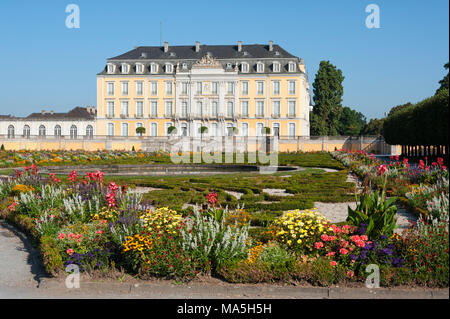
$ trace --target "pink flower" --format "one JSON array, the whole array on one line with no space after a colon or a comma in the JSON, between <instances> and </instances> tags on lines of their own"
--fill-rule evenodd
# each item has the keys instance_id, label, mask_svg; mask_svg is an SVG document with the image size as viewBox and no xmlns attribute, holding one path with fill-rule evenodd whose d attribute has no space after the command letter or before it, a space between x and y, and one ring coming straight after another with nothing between
<instances>
[{"instance_id":1,"label":"pink flower","mask_svg":"<svg viewBox=\"0 0 450 319\"><path fill-rule=\"evenodd\" d=\"M421 169L421 170L425 168L425 164L423 160L419 160L419 169Z\"/></svg>"},{"instance_id":2,"label":"pink flower","mask_svg":"<svg viewBox=\"0 0 450 319\"><path fill-rule=\"evenodd\" d=\"M367 241L368 239L369 238L365 235L361 235L360 238L362 240Z\"/></svg>"},{"instance_id":3,"label":"pink flower","mask_svg":"<svg viewBox=\"0 0 450 319\"><path fill-rule=\"evenodd\" d=\"M72 255L74 252L74 250L72 249L67 249L66 253L69 255Z\"/></svg>"},{"instance_id":4,"label":"pink flower","mask_svg":"<svg viewBox=\"0 0 450 319\"><path fill-rule=\"evenodd\" d=\"M18 203L14 202L12 204L8 206L8 208L11 212L14 211L15 211L15 206L16 208L17 204Z\"/></svg>"},{"instance_id":5,"label":"pink flower","mask_svg":"<svg viewBox=\"0 0 450 319\"><path fill-rule=\"evenodd\" d=\"M97 233L98 234L102 234L104 232L101 230L97 230L96 234Z\"/></svg>"},{"instance_id":6,"label":"pink flower","mask_svg":"<svg viewBox=\"0 0 450 319\"><path fill-rule=\"evenodd\" d=\"M112 182L111 181L108 187L108 189L111 191L109 192L115 193L119 188L116 183Z\"/></svg>"},{"instance_id":7,"label":"pink flower","mask_svg":"<svg viewBox=\"0 0 450 319\"><path fill-rule=\"evenodd\" d=\"M346 250L348 249L342 248L339 250L340 254L345 255L350 251Z\"/></svg>"},{"instance_id":8,"label":"pink flower","mask_svg":"<svg viewBox=\"0 0 450 319\"><path fill-rule=\"evenodd\" d=\"M72 182L75 182L77 180L78 176L75 170L73 170L68 176L68 180Z\"/></svg>"},{"instance_id":9,"label":"pink flower","mask_svg":"<svg viewBox=\"0 0 450 319\"><path fill-rule=\"evenodd\" d=\"M322 248L324 246L322 242L316 242L315 244L315 248L318 249Z\"/></svg>"},{"instance_id":10,"label":"pink flower","mask_svg":"<svg viewBox=\"0 0 450 319\"><path fill-rule=\"evenodd\" d=\"M321 237L322 240L326 242L327 240L328 242L328 235L326 234L322 234Z\"/></svg>"},{"instance_id":11,"label":"pink flower","mask_svg":"<svg viewBox=\"0 0 450 319\"><path fill-rule=\"evenodd\" d=\"M351 238L352 241L355 242L359 241L360 239L361 238L357 235L353 235Z\"/></svg>"},{"instance_id":12,"label":"pink flower","mask_svg":"<svg viewBox=\"0 0 450 319\"><path fill-rule=\"evenodd\" d=\"M61 240L65 238L65 234L64 233L60 233L62 234L59 234L58 239Z\"/></svg>"},{"instance_id":13,"label":"pink flower","mask_svg":"<svg viewBox=\"0 0 450 319\"><path fill-rule=\"evenodd\" d=\"M70 239L75 238L75 234L71 233L69 234L68 235L69 240Z\"/></svg>"},{"instance_id":14,"label":"pink flower","mask_svg":"<svg viewBox=\"0 0 450 319\"><path fill-rule=\"evenodd\" d=\"M380 165L377 170L379 175L383 175L384 173L388 172L388 170L387 166L383 164L384 165Z\"/></svg>"},{"instance_id":15,"label":"pink flower","mask_svg":"<svg viewBox=\"0 0 450 319\"><path fill-rule=\"evenodd\" d=\"M113 193L107 193L106 198L107 203L108 201L108 206L110 207L114 207L115 205L115 194Z\"/></svg>"},{"instance_id":16,"label":"pink flower","mask_svg":"<svg viewBox=\"0 0 450 319\"><path fill-rule=\"evenodd\" d=\"M332 261L331 260L330 265L334 267L335 266L337 265L336 261Z\"/></svg>"},{"instance_id":17,"label":"pink flower","mask_svg":"<svg viewBox=\"0 0 450 319\"><path fill-rule=\"evenodd\" d=\"M364 241L360 240L356 242L356 245L359 247L364 247L365 245Z\"/></svg>"},{"instance_id":18,"label":"pink flower","mask_svg":"<svg viewBox=\"0 0 450 319\"><path fill-rule=\"evenodd\" d=\"M330 236L328 237L329 241L333 241L337 238L334 236Z\"/></svg>"},{"instance_id":19,"label":"pink flower","mask_svg":"<svg viewBox=\"0 0 450 319\"><path fill-rule=\"evenodd\" d=\"M354 272L352 271L348 271L347 274L348 277L353 277L354 276Z\"/></svg>"},{"instance_id":20,"label":"pink flower","mask_svg":"<svg viewBox=\"0 0 450 319\"><path fill-rule=\"evenodd\" d=\"M326 254L326 257L333 256L335 255L335 252L330 252Z\"/></svg>"},{"instance_id":21,"label":"pink flower","mask_svg":"<svg viewBox=\"0 0 450 319\"><path fill-rule=\"evenodd\" d=\"M345 240L341 240L340 244L342 248L343 247L344 248L348 246L349 244L349 242Z\"/></svg>"},{"instance_id":22,"label":"pink flower","mask_svg":"<svg viewBox=\"0 0 450 319\"><path fill-rule=\"evenodd\" d=\"M77 234L75 237L75 239L79 239L83 236L81 234Z\"/></svg>"}]
</instances>

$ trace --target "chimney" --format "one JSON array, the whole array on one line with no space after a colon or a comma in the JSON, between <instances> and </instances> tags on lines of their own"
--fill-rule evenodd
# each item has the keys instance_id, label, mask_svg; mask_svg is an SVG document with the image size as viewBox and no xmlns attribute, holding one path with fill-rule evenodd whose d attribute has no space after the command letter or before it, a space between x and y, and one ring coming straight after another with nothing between
<instances>
[{"instance_id":1,"label":"chimney","mask_svg":"<svg viewBox=\"0 0 450 319\"><path fill-rule=\"evenodd\" d=\"M90 106L87 106L86 109L88 113L91 113L91 109Z\"/></svg>"},{"instance_id":2,"label":"chimney","mask_svg":"<svg viewBox=\"0 0 450 319\"><path fill-rule=\"evenodd\" d=\"M195 46L195 52L199 52L200 50L200 45L199 41L196 41Z\"/></svg>"},{"instance_id":3,"label":"chimney","mask_svg":"<svg viewBox=\"0 0 450 319\"><path fill-rule=\"evenodd\" d=\"M271 39L269 42L269 51L273 51L273 42Z\"/></svg>"},{"instance_id":4,"label":"chimney","mask_svg":"<svg viewBox=\"0 0 450 319\"><path fill-rule=\"evenodd\" d=\"M168 52L169 48L168 47L168 42L164 42L164 52Z\"/></svg>"},{"instance_id":5,"label":"chimney","mask_svg":"<svg viewBox=\"0 0 450 319\"><path fill-rule=\"evenodd\" d=\"M238 41L238 52L241 52L242 50L242 41Z\"/></svg>"}]
</instances>

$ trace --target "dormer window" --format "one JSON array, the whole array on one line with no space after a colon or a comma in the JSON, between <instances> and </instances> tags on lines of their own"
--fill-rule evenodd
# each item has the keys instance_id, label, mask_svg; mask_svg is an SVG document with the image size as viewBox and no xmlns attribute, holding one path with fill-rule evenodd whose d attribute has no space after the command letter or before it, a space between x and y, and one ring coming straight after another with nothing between
<instances>
[{"instance_id":1,"label":"dormer window","mask_svg":"<svg viewBox=\"0 0 450 319\"><path fill-rule=\"evenodd\" d=\"M129 73L129 65L127 64L122 64L122 73L125 74Z\"/></svg>"},{"instance_id":2,"label":"dormer window","mask_svg":"<svg viewBox=\"0 0 450 319\"><path fill-rule=\"evenodd\" d=\"M226 66L227 69L231 69L232 67L232 63L227 63Z\"/></svg>"},{"instance_id":3,"label":"dormer window","mask_svg":"<svg viewBox=\"0 0 450 319\"><path fill-rule=\"evenodd\" d=\"M258 62L256 66L257 72L264 72L264 64L262 62Z\"/></svg>"},{"instance_id":4,"label":"dormer window","mask_svg":"<svg viewBox=\"0 0 450 319\"><path fill-rule=\"evenodd\" d=\"M273 64L273 72L280 72L281 67L279 62L275 61Z\"/></svg>"},{"instance_id":5,"label":"dormer window","mask_svg":"<svg viewBox=\"0 0 450 319\"><path fill-rule=\"evenodd\" d=\"M187 63L182 63L182 69L185 70L187 69Z\"/></svg>"},{"instance_id":6,"label":"dormer window","mask_svg":"<svg viewBox=\"0 0 450 319\"><path fill-rule=\"evenodd\" d=\"M165 65L165 69L166 73L172 73L173 71L173 65L169 63L166 63Z\"/></svg>"},{"instance_id":7,"label":"dormer window","mask_svg":"<svg viewBox=\"0 0 450 319\"><path fill-rule=\"evenodd\" d=\"M248 63L245 63L245 62L241 64L241 72L246 73L250 72L249 71L249 67Z\"/></svg>"},{"instance_id":8,"label":"dormer window","mask_svg":"<svg viewBox=\"0 0 450 319\"><path fill-rule=\"evenodd\" d=\"M111 74L114 73L114 64L107 64L107 73Z\"/></svg>"},{"instance_id":9,"label":"dormer window","mask_svg":"<svg viewBox=\"0 0 450 319\"><path fill-rule=\"evenodd\" d=\"M158 65L155 63L151 63L150 65L150 69L151 73L157 73L158 71Z\"/></svg>"},{"instance_id":10,"label":"dormer window","mask_svg":"<svg viewBox=\"0 0 450 319\"><path fill-rule=\"evenodd\" d=\"M144 70L144 65L139 63L137 64L136 65L136 73L142 74Z\"/></svg>"},{"instance_id":11,"label":"dormer window","mask_svg":"<svg viewBox=\"0 0 450 319\"><path fill-rule=\"evenodd\" d=\"M289 62L288 67L289 72L294 72L296 71L296 67L294 62Z\"/></svg>"}]
</instances>

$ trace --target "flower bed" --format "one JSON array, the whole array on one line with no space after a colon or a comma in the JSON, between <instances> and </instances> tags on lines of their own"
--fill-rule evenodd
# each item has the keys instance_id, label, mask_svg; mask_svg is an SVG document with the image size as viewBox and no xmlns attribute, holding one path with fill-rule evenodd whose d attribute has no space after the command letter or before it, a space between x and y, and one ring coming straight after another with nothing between
<instances>
[{"instance_id":1,"label":"flower bed","mask_svg":"<svg viewBox=\"0 0 450 319\"><path fill-rule=\"evenodd\" d=\"M204 198L203 209L194 208L192 212L184 215L166 207L152 209L145 204L141 195L128 191L127 185L118 185L113 182L105 183L102 172L89 172L83 177L73 170L64 183L53 176L42 177L37 166L33 165L5 182L0 182L1 216L30 233L38 244L44 264L48 272L56 275L64 272L66 265L78 265L82 271L94 273L121 270L141 278L158 277L190 280L200 275L213 275L231 282L248 282L297 281L326 286L337 283L361 283L365 281L365 269L368 264L380 265L382 285L411 284L422 284L432 286L448 286L448 251L440 248L448 239L448 215L442 214L436 225L420 221L403 237L394 235L389 227L380 233L371 231L371 225L350 223L341 225L334 225L315 210L292 210L278 217L260 232L251 232L250 215L241 207L231 210L222 207L217 193L211 192ZM430 249L417 251L425 239ZM432 242L426 237L436 233Z\"/></svg>"}]
</instances>

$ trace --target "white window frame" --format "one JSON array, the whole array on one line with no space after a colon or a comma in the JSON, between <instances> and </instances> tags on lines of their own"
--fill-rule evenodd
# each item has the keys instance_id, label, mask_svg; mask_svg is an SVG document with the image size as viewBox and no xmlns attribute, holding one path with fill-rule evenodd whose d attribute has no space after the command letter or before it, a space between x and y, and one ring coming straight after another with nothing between
<instances>
[{"instance_id":1,"label":"white window frame","mask_svg":"<svg viewBox=\"0 0 450 319\"><path fill-rule=\"evenodd\" d=\"M211 93L214 94L218 94L218 90L219 84L218 82L212 82L211 85Z\"/></svg>"},{"instance_id":2,"label":"white window frame","mask_svg":"<svg viewBox=\"0 0 450 319\"><path fill-rule=\"evenodd\" d=\"M260 118L265 116L265 105L264 100L258 100L257 99L255 107L256 106L255 110L256 116L256 117ZM262 113L258 111L262 110ZM262 105L262 108L259 107Z\"/></svg>"},{"instance_id":3,"label":"white window frame","mask_svg":"<svg viewBox=\"0 0 450 319\"><path fill-rule=\"evenodd\" d=\"M288 117L293 117L297 116L297 105L296 100L288 100L288 110L287 108L288 113ZM292 108L292 103L293 105L293 113L291 112Z\"/></svg>"},{"instance_id":4,"label":"white window frame","mask_svg":"<svg viewBox=\"0 0 450 319\"><path fill-rule=\"evenodd\" d=\"M188 94L188 82L181 82L181 94Z\"/></svg>"},{"instance_id":5,"label":"white window frame","mask_svg":"<svg viewBox=\"0 0 450 319\"><path fill-rule=\"evenodd\" d=\"M122 74L128 74L129 72L129 64L126 63L122 63L121 67L122 69Z\"/></svg>"},{"instance_id":6,"label":"white window frame","mask_svg":"<svg viewBox=\"0 0 450 319\"><path fill-rule=\"evenodd\" d=\"M264 123L260 122L257 122L255 126L256 132L256 136L263 136L263 132L262 131L264 128Z\"/></svg>"},{"instance_id":7,"label":"white window frame","mask_svg":"<svg viewBox=\"0 0 450 319\"><path fill-rule=\"evenodd\" d=\"M264 95L264 81L256 81L256 94L259 95ZM260 89L261 87L261 91Z\"/></svg>"},{"instance_id":8,"label":"white window frame","mask_svg":"<svg viewBox=\"0 0 450 319\"><path fill-rule=\"evenodd\" d=\"M245 62L241 63L241 72L244 73L248 73L249 71L249 64Z\"/></svg>"},{"instance_id":9,"label":"white window frame","mask_svg":"<svg viewBox=\"0 0 450 319\"><path fill-rule=\"evenodd\" d=\"M294 80L289 80L288 83L288 94L291 95L295 95L296 93L296 81ZM291 86L293 83L293 89L292 91Z\"/></svg>"},{"instance_id":10,"label":"white window frame","mask_svg":"<svg viewBox=\"0 0 450 319\"><path fill-rule=\"evenodd\" d=\"M196 82L196 91L195 91L197 95L198 95L202 94L203 90L203 83L201 82Z\"/></svg>"},{"instance_id":11,"label":"white window frame","mask_svg":"<svg viewBox=\"0 0 450 319\"><path fill-rule=\"evenodd\" d=\"M114 123L107 123L107 136L114 136Z\"/></svg>"},{"instance_id":12,"label":"white window frame","mask_svg":"<svg viewBox=\"0 0 450 319\"><path fill-rule=\"evenodd\" d=\"M189 112L188 107L188 102L186 101L182 101L181 104L181 115L182 117L186 117L187 116Z\"/></svg>"},{"instance_id":13,"label":"white window frame","mask_svg":"<svg viewBox=\"0 0 450 319\"><path fill-rule=\"evenodd\" d=\"M171 81L165 81L165 95L169 96L173 95L173 82Z\"/></svg>"},{"instance_id":14,"label":"white window frame","mask_svg":"<svg viewBox=\"0 0 450 319\"><path fill-rule=\"evenodd\" d=\"M144 101L142 100L139 100L135 101L135 116L138 117L143 117L144 115ZM139 110L139 103L140 105L141 110ZM139 112L140 111L142 112Z\"/></svg>"},{"instance_id":15,"label":"white window frame","mask_svg":"<svg viewBox=\"0 0 450 319\"><path fill-rule=\"evenodd\" d=\"M264 63L260 62L257 62L256 67L258 73L263 73L264 71Z\"/></svg>"},{"instance_id":16,"label":"white window frame","mask_svg":"<svg viewBox=\"0 0 450 319\"><path fill-rule=\"evenodd\" d=\"M290 137L295 137L296 135L296 123L290 122L288 124L288 130L287 135ZM294 128L292 133L291 127L293 127Z\"/></svg>"},{"instance_id":17,"label":"white window frame","mask_svg":"<svg viewBox=\"0 0 450 319\"><path fill-rule=\"evenodd\" d=\"M158 123L154 122L151 122L150 125L150 136L158 136Z\"/></svg>"},{"instance_id":18,"label":"white window frame","mask_svg":"<svg viewBox=\"0 0 450 319\"><path fill-rule=\"evenodd\" d=\"M165 117L171 117L173 114L173 101L165 101ZM170 112L168 112L169 107L170 105Z\"/></svg>"},{"instance_id":19,"label":"white window frame","mask_svg":"<svg viewBox=\"0 0 450 319\"><path fill-rule=\"evenodd\" d=\"M153 96L158 95L158 82L156 81L151 81L150 84L150 95Z\"/></svg>"},{"instance_id":20,"label":"white window frame","mask_svg":"<svg viewBox=\"0 0 450 319\"><path fill-rule=\"evenodd\" d=\"M281 66L280 62L276 61L274 61L273 64L273 72L281 72Z\"/></svg>"},{"instance_id":21,"label":"white window frame","mask_svg":"<svg viewBox=\"0 0 450 319\"><path fill-rule=\"evenodd\" d=\"M228 81L227 84L227 94L234 94L234 82L232 81Z\"/></svg>"},{"instance_id":22,"label":"white window frame","mask_svg":"<svg viewBox=\"0 0 450 319\"><path fill-rule=\"evenodd\" d=\"M124 137L128 137L129 135L129 124L127 123L121 123L121 136ZM125 129L126 127L126 133L125 131L124 127Z\"/></svg>"},{"instance_id":23,"label":"white window frame","mask_svg":"<svg viewBox=\"0 0 450 319\"><path fill-rule=\"evenodd\" d=\"M242 100L241 103L241 116L246 117L250 116L249 115L249 101L247 100ZM245 109L244 107L245 104Z\"/></svg>"},{"instance_id":24,"label":"white window frame","mask_svg":"<svg viewBox=\"0 0 450 319\"><path fill-rule=\"evenodd\" d=\"M245 122L242 122L241 125L241 136L249 136L249 123ZM246 127L246 129L243 128Z\"/></svg>"},{"instance_id":25,"label":"white window frame","mask_svg":"<svg viewBox=\"0 0 450 319\"><path fill-rule=\"evenodd\" d=\"M121 103L120 115L123 116L128 117L129 115L129 101L127 100L122 100Z\"/></svg>"},{"instance_id":26,"label":"white window frame","mask_svg":"<svg viewBox=\"0 0 450 319\"><path fill-rule=\"evenodd\" d=\"M276 80L272 81L272 94L275 95L280 95L281 89L281 82L279 80Z\"/></svg>"},{"instance_id":27,"label":"white window frame","mask_svg":"<svg viewBox=\"0 0 450 319\"><path fill-rule=\"evenodd\" d=\"M211 104L211 116L218 116L219 110L219 102L217 101L212 101Z\"/></svg>"},{"instance_id":28,"label":"white window frame","mask_svg":"<svg viewBox=\"0 0 450 319\"><path fill-rule=\"evenodd\" d=\"M121 91L122 95L127 95L125 96L129 95L129 82L127 81L121 81Z\"/></svg>"},{"instance_id":29,"label":"white window frame","mask_svg":"<svg viewBox=\"0 0 450 319\"><path fill-rule=\"evenodd\" d=\"M241 95L248 95L249 91L249 81L241 81Z\"/></svg>"},{"instance_id":30,"label":"white window frame","mask_svg":"<svg viewBox=\"0 0 450 319\"><path fill-rule=\"evenodd\" d=\"M288 65L288 71L291 72L295 72L296 70L296 64L293 62L289 62Z\"/></svg>"},{"instance_id":31,"label":"white window frame","mask_svg":"<svg viewBox=\"0 0 450 319\"><path fill-rule=\"evenodd\" d=\"M108 81L106 86L107 86L107 95L109 96L113 96L115 91L115 82L113 81Z\"/></svg>"},{"instance_id":32,"label":"white window frame","mask_svg":"<svg viewBox=\"0 0 450 319\"><path fill-rule=\"evenodd\" d=\"M154 74L158 72L158 64L156 63L151 63L150 66L150 71L153 75Z\"/></svg>"},{"instance_id":33,"label":"white window frame","mask_svg":"<svg viewBox=\"0 0 450 319\"><path fill-rule=\"evenodd\" d=\"M156 100L150 100L149 106L150 105L149 113L150 117L157 117L158 115L158 101Z\"/></svg>"},{"instance_id":34,"label":"white window frame","mask_svg":"<svg viewBox=\"0 0 450 319\"><path fill-rule=\"evenodd\" d=\"M280 117L281 115L281 101L279 100L273 100L272 103L272 116L275 117ZM277 112L275 112L276 110L277 107Z\"/></svg>"},{"instance_id":35,"label":"white window frame","mask_svg":"<svg viewBox=\"0 0 450 319\"><path fill-rule=\"evenodd\" d=\"M166 63L165 66L165 72L168 73L173 73L173 64L169 63Z\"/></svg>"},{"instance_id":36,"label":"white window frame","mask_svg":"<svg viewBox=\"0 0 450 319\"><path fill-rule=\"evenodd\" d=\"M108 63L107 66L107 73L109 74L113 74L115 71L115 65L111 63Z\"/></svg>"},{"instance_id":37,"label":"white window frame","mask_svg":"<svg viewBox=\"0 0 450 319\"><path fill-rule=\"evenodd\" d=\"M114 117L115 113L115 101L111 100L109 101L107 101L107 108L106 113L108 117Z\"/></svg>"},{"instance_id":38,"label":"white window frame","mask_svg":"<svg viewBox=\"0 0 450 319\"><path fill-rule=\"evenodd\" d=\"M233 117L234 115L234 105L233 101L227 101L226 106L226 113L227 117ZM231 110L230 108L231 105Z\"/></svg>"},{"instance_id":39,"label":"white window frame","mask_svg":"<svg viewBox=\"0 0 450 319\"><path fill-rule=\"evenodd\" d=\"M136 95L143 95L144 87L143 81L136 81L135 84ZM140 87L140 91L139 89Z\"/></svg>"},{"instance_id":40,"label":"white window frame","mask_svg":"<svg viewBox=\"0 0 450 319\"><path fill-rule=\"evenodd\" d=\"M144 65L141 63L137 63L136 66L136 73L141 74L144 72Z\"/></svg>"}]
</instances>

